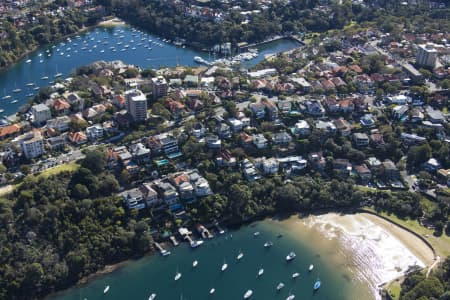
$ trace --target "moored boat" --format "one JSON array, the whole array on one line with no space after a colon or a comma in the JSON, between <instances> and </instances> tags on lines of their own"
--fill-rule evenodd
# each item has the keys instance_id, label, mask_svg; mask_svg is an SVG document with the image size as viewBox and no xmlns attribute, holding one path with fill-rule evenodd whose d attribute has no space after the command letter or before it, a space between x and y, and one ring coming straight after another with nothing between
<instances>
[{"instance_id":1,"label":"moored boat","mask_svg":"<svg viewBox=\"0 0 450 300\"><path fill-rule=\"evenodd\" d=\"M211 288L209 292L210 294L214 294L215 293L215 289L213 288Z\"/></svg>"},{"instance_id":2,"label":"moored boat","mask_svg":"<svg viewBox=\"0 0 450 300\"><path fill-rule=\"evenodd\" d=\"M192 264L192 265L194 268L197 267L198 263L197 259L196 261L195 259Z\"/></svg>"},{"instance_id":3,"label":"moored boat","mask_svg":"<svg viewBox=\"0 0 450 300\"><path fill-rule=\"evenodd\" d=\"M247 290L246 293L245 293L243 298L246 299L250 298L252 296L253 292L252 290Z\"/></svg>"},{"instance_id":4,"label":"moored boat","mask_svg":"<svg viewBox=\"0 0 450 300\"><path fill-rule=\"evenodd\" d=\"M273 246L273 243L270 241L269 241L265 243L264 246L265 248L269 248Z\"/></svg>"},{"instance_id":5,"label":"moored boat","mask_svg":"<svg viewBox=\"0 0 450 300\"><path fill-rule=\"evenodd\" d=\"M317 291L321 286L321 282L319 278L315 281L313 288L314 291Z\"/></svg>"},{"instance_id":6,"label":"moored boat","mask_svg":"<svg viewBox=\"0 0 450 300\"><path fill-rule=\"evenodd\" d=\"M289 253L286 257L286 261L292 261L296 256L296 255L293 251Z\"/></svg>"},{"instance_id":7,"label":"moored boat","mask_svg":"<svg viewBox=\"0 0 450 300\"><path fill-rule=\"evenodd\" d=\"M296 272L292 274L292 278L294 279L300 276L301 275L297 272Z\"/></svg>"},{"instance_id":8,"label":"moored boat","mask_svg":"<svg viewBox=\"0 0 450 300\"><path fill-rule=\"evenodd\" d=\"M311 272L313 270L314 266L313 264L310 264L308 270Z\"/></svg>"},{"instance_id":9,"label":"moored boat","mask_svg":"<svg viewBox=\"0 0 450 300\"><path fill-rule=\"evenodd\" d=\"M263 275L264 273L264 269L261 267L258 271L258 277Z\"/></svg>"},{"instance_id":10,"label":"moored boat","mask_svg":"<svg viewBox=\"0 0 450 300\"><path fill-rule=\"evenodd\" d=\"M281 282L277 285L276 290L279 291L284 288L285 284L284 286L284 283Z\"/></svg>"},{"instance_id":11,"label":"moored boat","mask_svg":"<svg viewBox=\"0 0 450 300\"><path fill-rule=\"evenodd\" d=\"M285 299L287 300L291 300L295 299L295 295L291 294L289 294L289 296Z\"/></svg>"},{"instance_id":12,"label":"moored boat","mask_svg":"<svg viewBox=\"0 0 450 300\"><path fill-rule=\"evenodd\" d=\"M110 288L109 284L108 286L105 287L103 291L103 294L109 293L108 292Z\"/></svg>"},{"instance_id":13,"label":"moored boat","mask_svg":"<svg viewBox=\"0 0 450 300\"><path fill-rule=\"evenodd\" d=\"M242 259L244 255L242 251L239 251L239 253L236 258L237 260L241 260Z\"/></svg>"},{"instance_id":14,"label":"moored boat","mask_svg":"<svg viewBox=\"0 0 450 300\"><path fill-rule=\"evenodd\" d=\"M175 276L174 279L176 281L177 281L181 278L182 274L181 273L177 271Z\"/></svg>"},{"instance_id":15,"label":"moored boat","mask_svg":"<svg viewBox=\"0 0 450 300\"><path fill-rule=\"evenodd\" d=\"M156 293L153 293L149 296L148 300L154 300L156 297Z\"/></svg>"},{"instance_id":16,"label":"moored boat","mask_svg":"<svg viewBox=\"0 0 450 300\"><path fill-rule=\"evenodd\" d=\"M228 265L225 261L224 259L224 262L221 268L221 271L224 272L228 267Z\"/></svg>"}]
</instances>

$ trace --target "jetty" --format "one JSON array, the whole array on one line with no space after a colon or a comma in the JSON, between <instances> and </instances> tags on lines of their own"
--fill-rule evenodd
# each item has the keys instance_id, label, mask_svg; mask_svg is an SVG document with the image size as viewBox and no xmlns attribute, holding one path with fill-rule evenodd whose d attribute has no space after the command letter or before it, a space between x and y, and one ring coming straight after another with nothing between
<instances>
[{"instance_id":1,"label":"jetty","mask_svg":"<svg viewBox=\"0 0 450 300\"><path fill-rule=\"evenodd\" d=\"M210 239L214 237L206 227L200 224L199 223L196 227L196 228L198 232L202 237L204 239Z\"/></svg>"},{"instance_id":2,"label":"jetty","mask_svg":"<svg viewBox=\"0 0 450 300\"><path fill-rule=\"evenodd\" d=\"M173 244L174 246L178 246L179 244L179 243L174 236L170 236L169 238Z\"/></svg>"},{"instance_id":3,"label":"jetty","mask_svg":"<svg viewBox=\"0 0 450 300\"><path fill-rule=\"evenodd\" d=\"M218 222L215 222L214 225L217 230L219 233L220 234L224 234L225 232L225 230L221 228Z\"/></svg>"},{"instance_id":4,"label":"jetty","mask_svg":"<svg viewBox=\"0 0 450 300\"><path fill-rule=\"evenodd\" d=\"M166 256L171 254L170 251L167 250L162 247L159 243L155 242L155 244L154 242L155 246L161 254L162 256Z\"/></svg>"}]
</instances>

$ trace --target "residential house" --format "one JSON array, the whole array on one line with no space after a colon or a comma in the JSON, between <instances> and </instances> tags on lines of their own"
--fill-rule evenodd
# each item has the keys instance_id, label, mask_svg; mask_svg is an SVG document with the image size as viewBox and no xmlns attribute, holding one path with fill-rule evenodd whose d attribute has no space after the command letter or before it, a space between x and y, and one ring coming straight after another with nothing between
<instances>
[{"instance_id":1,"label":"residential house","mask_svg":"<svg viewBox=\"0 0 450 300\"><path fill-rule=\"evenodd\" d=\"M370 128L375 126L375 121L372 114L365 114L360 118L360 122L362 126L366 128Z\"/></svg>"},{"instance_id":2,"label":"residential house","mask_svg":"<svg viewBox=\"0 0 450 300\"><path fill-rule=\"evenodd\" d=\"M153 136L148 139L148 145L152 152L153 153L157 154L163 152L167 155L172 154L179 153L179 151L178 140L168 133L164 133L157 135Z\"/></svg>"},{"instance_id":3,"label":"residential house","mask_svg":"<svg viewBox=\"0 0 450 300\"><path fill-rule=\"evenodd\" d=\"M57 117L53 119L48 120L45 127L53 129L59 132L64 132L70 129L71 120L70 117L66 116L60 116L62 117Z\"/></svg>"},{"instance_id":4,"label":"residential house","mask_svg":"<svg viewBox=\"0 0 450 300\"><path fill-rule=\"evenodd\" d=\"M241 167L243 171L245 178L250 182L256 181L257 180L261 178L261 177L257 171L253 163L251 162L246 158L241 163Z\"/></svg>"},{"instance_id":5,"label":"residential house","mask_svg":"<svg viewBox=\"0 0 450 300\"><path fill-rule=\"evenodd\" d=\"M303 120L299 120L291 130L293 134L303 136L307 136L311 134L311 130L310 126L307 121Z\"/></svg>"},{"instance_id":6,"label":"residential house","mask_svg":"<svg viewBox=\"0 0 450 300\"><path fill-rule=\"evenodd\" d=\"M70 111L70 104L65 100L61 98L57 98L53 103L53 109L56 115L65 115L69 113Z\"/></svg>"},{"instance_id":7,"label":"residential house","mask_svg":"<svg viewBox=\"0 0 450 300\"><path fill-rule=\"evenodd\" d=\"M134 161L139 164L144 164L149 162L151 157L151 150L147 148L141 143L135 143L137 144L132 144L129 148L130 153L132 156Z\"/></svg>"},{"instance_id":8,"label":"residential house","mask_svg":"<svg viewBox=\"0 0 450 300\"><path fill-rule=\"evenodd\" d=\"M271 101L266 99L264 99L261 101L265 106L265 108L267 112L268 119L272 121L276 120L278 117L278 109L276 105Z\"/></svg>"},{"instance_id":9,"label":"residential house","mask_svg":"<svg viewBox=\"0 0 450 300\"><path fill-rule=\"evenodd\" d=\"M234 118L230 118L229 117L228 122L230 125L233 132L238 132L242 130L243 126L243 122L241 120Z\"/></svg>"},{"instance_id":10,"label":"residential house","mask_svg":"<svg viewBox=\"0 0 450 300\"><path fill-rule=\"evenodd\" d=\"M205 141L208 148L213 149L220 149L221 147L221 142L220 138L216 135L212 134L209 134L205 137Z\"/></svg>"},{"instance_id":11,"label":"residential house","mask_svg":"<svg viewBox=\"0 0 450 300\"><path fill-rule=\"evenodd\" d=\"M401 133L401 139L403 143L407 145L418 144L425 142L426 142L427 139L425 137L419 136L415 134L403 133Z\"/></svg>"},{"instance_id":12,"label":"residential house","mask_svg":"<svg viewBox=\"0 0 450 300\"><path fill-rule=\"evenodd\" d=\"M261 119L265 117L266 112L264 103L260 102L255 102L257 103L252 103L249 105L250 109L253 113L253 116L257 119Z\"/></svg>"},{"instance_id":13,"label":"residential house","mask_svg":"<svg viewBox=\"0 0 450 300\"><path fill-rule=\"evenodd\" d=\"M14 136L20 133L22 127L18 124L11 124L13 125L3 126L5 127L0 127L0 140Z\"/></svg>"},{"instance_id":14,"label":"residential house","mask_svg":"<svg viewBox=\"0 0 450 300\"><path fill-rule=\"evenodd\" d=\"M374 133L369 136L370 142L370 143L373 147L377 147L385 144L384 139L382 134L378 133Z\"/></svg>"},{"instance_id":15,"label":"residential house","mask_svg":"<svg viewBox=\"0 0 450 300\"><path fill-rule=\"evenodd\" d=\"M360 165L355 166L355 170L358 175L360 179L363 183L368 183L371 179L372 178L372 174L369 168L364 164Z\"/></svg>"},{"instance_id":16,"label":"residential house","mask_svg":"<svg viewBox=\"0 0 450 300\"><path fill-rule=\"evenodd\" d=\"M354 77L354 81L356 82L357 88L359 92L365 94L373 92L374 86L374 81L366 74L361 74L363 75L358 75Z\"/></svg>"},{"instance_id":17,"label":"residential house","mask_svg":"<svg viewBox=\"0 0 450 300\"><path fill-rule=\"evenodd\" d=\"M340 111L345 114L349 114L353 112L355 108L354 103L353 105L353 100L349 98L347 98L342 100L341 100L338 102L339 104Z\"/></svg>"},{"instance_id":18,"label":"residential house","mask_svg":"<svg viewBox=\"0 0 450 300\"><path fill-rule=\"evenodd\" d=\"M46 140L47 146L51 151L59 151L64 149L66 145L66 141L65 137L61 136L58 136L49 138Z\"/></svg>"},{"instance_id":19,"label":"residential house","mask_svg":"<svg viewBox=\"0 0 450 300\"><path fill-rule=\"evenodd\" d=\"M196 138L200 138L204 136L206 132L206 129L202 123L198 122L197 122L193 125L192 129L192 133Z\"/></svg>"},{"instance_id":20,"label":"residential house","mask_svg":"<svg viewBox=\"0 0 450 300\"><path fill-rule=\"evenodd\" d=\"M448 185L446 186L450 187L450 169L440 169L437 171L437 175L438 181L442 183Z\"/></svg>"},{"instance_id":21,"label":"residential house","mask_svg":"<svg viewBox=\"0 0 450 300\"><path fill-rule=\"evenodd\" d=\"M277 159L275 158L269 158L267 159L264 157L260 158L255 159L255 166L262 170L265 175L269 175L278 173L279 169L279 163Z\"/></svg>"},{"instance_id":22,"label":"residential house","mask_svg":"<svg viewBox=\"0 0 450 300\"><path fill-rule=\"evenodd\" d=\"M423 162L422 168L426 171L432 173L436 173L441 167L441 163L440 165L439 161L434 158L430 158L429 160L424 163Z\"/></svg>"},{"instance_id":23,"label":"residential house","mask_svg":"<svg viewBox=\"0 0 450 300\"><path fill-rule=\"evenodd\" d=\"M275 145L287 145L292 142L292 137L287 132L283 131L281 132L273 133L272 140Z\"/></svg>"},{"instance_id":24,"label":"residential house","mask_svg":"<svg viewBox=\"0 0 450 300\"><path fill-rule=\"evenodd\" d=\"M166 181L161 180L157 180L154 184L155 189L158 193L159 196L172 211L177 210L181 208L181 204L179 202L179 195L177 191L173 185Z\"/></svg>"},{"instance_id":25,"label":"residential house","mask_svg":"<svg viewBox=\"0 0 450 300\"><path fill-rule=\"evenodd\" d=\"M252 137L253 144L254 144L257 149L263 149L267 147L268 146L268 142L266 138L265 138L263 134L254 134Z\"/></svg>"},{"instance_id":26,"label":"residential house","mask_svg":"<svg viewBox=\"0 0 450 300\"><path fill-rule=\"evenodd\" d=\"M400 172L396 166L391 160L387 159L386 160L382 162L384 171L384 177L389 180L398 180L400 177Z\"/></svg>"},{"instance_id":27,"label":"residential house","mask_svg":"<svg viewBox=\"0 0 450 300\"><path fill-rule=\"evenodd\" d=\"M317 120L315 122L315 128L323 132L328 135L335 135L337 129L333 122L329 121Z\"/></svg>"},{"instance_id":28,"label":"residential house","mask_svg":"<svg viewBox=\"0 0 450 300\"><path fill-rule=\"evenodd\" d=\"M94 141L103 137L104 131L104 130L101 124L96 124L86 128L86 134L89 139Z\"/></svg>"},{"instance_id":29,"label":"residential house","mask_svg":"<svg viewBox=\"0 0 450 300\"><path fill-rule=\"evenodd\" d=\"M147 207L154 207L160 204L161 204L161 200L159 199L158 194L153 187L151 183L143 183L140 189Z\"/></svg>"},{"instance_id":30,"label":"residential house","mask_svg":"<svg viewBox=\"0 0 450 300\"><path fill-rule=\"evenodd\" d=\"M216 133L217 133L219 137L224 138L230 138L231 136L230 126L225 123L221 122L217 124L216 129Z\"/></svg>"},{"instance_id":31,"label":"residential house","mask_svg":"<svg viewBox=\"0 0 450 300\"><path fill-rule=\"evenodd\" d=\"M425 109L429 120L434 124L442 124L446 122L446 119L442 112L440 110L436 110L429 106Z\"/></svg>"},{"instance_id":32,"label":"residential house","mask_svg":"<svg viewBox=\"0 0 450 300\"><path fill-rule=\"evenodd\" d=\"M290 112L292 108L292 104L290 100L281 100L277 102L277 106L279 111L284 114L286 114Z\"/></svg>"},{"instance_id":33,"label":"residential house","mask_svg":"<svg viewBox=\"0 0 450 300\"><path fill-rule=\"evenodd\" d=\"M322 117L325 112L324 108L322 106L319 101L312 100L308 100L304 102L304 104L306 107L306 113L314 117Z\"/></svg>"},{"instance_id":34,"label":"residential house","mask_svg":"<svg viewBox=\"0 0 450 300\"><path fill-rule=\"evenodd\" d=\"M324 170L326 165L326 161L321 152L312 152L308 154L308 160L310 163L313 169L320 171L322 171Z\"/></svg>"},{"instance_id":35,"label":"residential house","mask_svg":"<svg viewBox=\"0 0 450 300\"><path fill-rule=\"evenodd\" d=\"M182 114L185 110L185 105L182 103L178 101L169 98L165 100L165 106L171 113L173 118L175 119L179 119L182 115Z\"/></svg>"},{"instance_id":36,"label":"residential house","mask_svg":"<svg viewBox=\"0 0 450 300\"><path fill-rule=\"evenodd\" d=\"M333 121L333 122L336 128L342 136L348 136L351 134L352 126L344 118L340 118Z\"/></svg>"},{"instance_id":37,"label":"residential house","mask_svg":"<svg viewBox=\"0 0 450 300\"><path fill-rule=\"evenodd\" d=\"M411 99L404 95L397 95L395 96L388 96L385 98L385 102L388 104L405 105L409 102L407 101Z\"/></svg>"},{"instance_id":38,"label":"residential house","mask_svg":"<svg viewBox=\"0 0 450 300\"><path fill-rule=\"evenodd\" d=\"M340 111L340 106L337 100L333 97L329 97L324 100L324 105L328 112L331 113L336 113Z\"/></svg>"},{"instance_id":39,"label":"residential house","mask_svg":"<svg viewBox=\"0 0 450 300\"><path fill-rule=\"evenodd\" d=\"M365 147L369 146L369 137L364 133L354 133L353 135L353 139L356 146L357 147Z\"/></svg>"},{"instance_id":40,"label":"residential house","mask_svg":"<svg viewBox=\"0 0 450 300\"><path fill-rule=\"evenodd\" d=\"M333 159L332 163L333 167L333 170L340 176L345 177L349 176L352 170L352 165L349 161L348 159L341 159L337 158L339 159Z\"/></svg>"},{"instance_id":41,"label":"residential house","mask_svg":"<svg viewBox=\"0 0 450 300\"><path fill-rule=\"evenodd\" d=\"M377 176L383 175L384 169L382 162L375 157L370 157L364 162L366 162L366 166L368 166L371 171L371 173Z\"/></svg>"},{"instance_id":42,"label":"residential house","mask_svg":"<svg viewBox=\"0 0 450 300\"><path fill-rule=\"evenodd\" d=\"M115 94L112 100L112 102L118 109L122 109L125 108L126 104L126 100L125 96L124 96L120 94Z\"/></svg>"},{"instance_id":43,"label":"residential house","mask_svg":"<svg viewBox=\"0 0 450 300\"><path fill-rule=\"evenodd\" d=\"M126 205L128 209L137 209L139 210L145 208L145 202L144 197L142 191L138 188L134 188L129 190L125 191L120 194L123 198Z\"/></svg>"},{"instance_id":44,"label":"residential house","mask_svg":"<svg viewBox=\"0 0 450 300\"><path fill-rule=\"evenodd\" d=\"M72 132L68 134L69 141L74 144L76 145L80 145L86 143L88 140L87 136L82 132L80 131L78 132Z\"/></svg>"},{"instance_id":45,"label":"residential house","mask_svg":"<svg viewBox=\"0 0 450 300\"><path fill-rule=\"evenodd\" d=\"M194 186L194 190L197 197L201 197L211 195L213 194L208 182L205 178L200 176L196 177L195 178L194 173L190 173L189 175L192 182Z\"/></svg>"},{"instance_id":46,"label":"residential house","mask_svg":"<svg viewBox=\"0 0 450 300\"><path fill-rule=\"evenodd\" d=\"M409 107L406 105L397 105L392 109L393 119L400 120L405 117L407 116L407 111L408 113Z\"/></svg>"}]
</instances>

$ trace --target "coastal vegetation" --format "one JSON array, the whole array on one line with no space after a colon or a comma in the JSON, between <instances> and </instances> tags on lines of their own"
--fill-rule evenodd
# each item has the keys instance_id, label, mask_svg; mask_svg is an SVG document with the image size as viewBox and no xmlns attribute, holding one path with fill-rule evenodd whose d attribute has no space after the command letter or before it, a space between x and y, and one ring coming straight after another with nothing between
<instances>
[{"instance_id":1,"label":"coastal vegetation","mask_svg":"<svg viewBox=\"0 0 450 300\"><path fill-rule=\"evenodd\" d=\"M432 299L445 300L450 299L450 257L447 257L443 262L439 264L437 268L432 271L431 275L427 277L422 271L418 271L408 274L401 285L400 300L423 300Z\"/></svg>"}]
</instances>

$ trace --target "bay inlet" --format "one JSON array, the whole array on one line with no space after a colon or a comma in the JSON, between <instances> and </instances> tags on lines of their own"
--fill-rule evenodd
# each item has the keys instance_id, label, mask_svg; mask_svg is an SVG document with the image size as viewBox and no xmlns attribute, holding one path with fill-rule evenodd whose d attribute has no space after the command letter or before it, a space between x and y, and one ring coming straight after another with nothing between
<instances>
[{"instance_id":1,"label":"bay inlet","mask_svg":"<svg viewBox=\"0 0 450 300\"><path fill-rule=\"evenodd\" d=\"M172 254L166 258L156 255L130 262L112 273L94 278L87 283L50 297L51 300L103 299L147 299L152 293L156 293L156 299L242 299L245 292L250 289L254 292L251 299L267 300L284 299L291 293L302 299L379 299L377 284L387 278L391 279L400 276L408 266L423 263L389 232L361 215L338 216L329 214L320 216L312 216L304 218L292 217L286 220L267 219L215 237L196 249L191 249L185 243L171 250ZM293 250L298 256L290 262L286 262L286 255ZM313 284L319 277L322 283L321 288L314 293ZM351 230L348 228L358 228L366 232L365 238ZM178 281L173 280L177 270L183 275ZM285 286L279 293L275 289L281 281ZM269 249L263 246L268 240L274 243ZM225 261L229 266L223 273L221 267ZM406 253L400 262L397 261L399 253ZM244 255L240 261L236 258L241 250ZM297 279L292 278L292 273L301 273ZM110 286L108 293L104 295L103 291L106 286ZM308 269L311 263L315 268L309 273ZM259 269L264 269L264 273L258 277ZM198 264L194 269L192 262L198 260ZM213 287L216 292L212 295L208 294ZM382 241L391 243L383 248ZM255 236L255 232L261 233Z\"/></svg>"},{"instance_id":2,"label":"bay inlet","mask_svg":"<svg viewBox=\"0 0 450 300\"><path fill-rule=\"evenodd\" d=\"M198 51L187 47L177 46L145 32L137 30L127 25L106 26L100 26L66 39L58 43L39 48L25 57L17 63L4 70L0 71L0 109L4 109L0 116L7 116L13 114L32 97L37 94L40 87L48 86L57 77L67 77L78 68L100 60L109 61L118 60L144 68L154 68L179 66L199 66L194 60L194 56L200 56L209 61L213 60L215 57L206 52ZM252 66L263 60L266 54L278 53L296 48L301 45L293 40L284 39L261 45L258 56L251 60L244 63L246 67Z\"/></svg>"}]
</instances>

